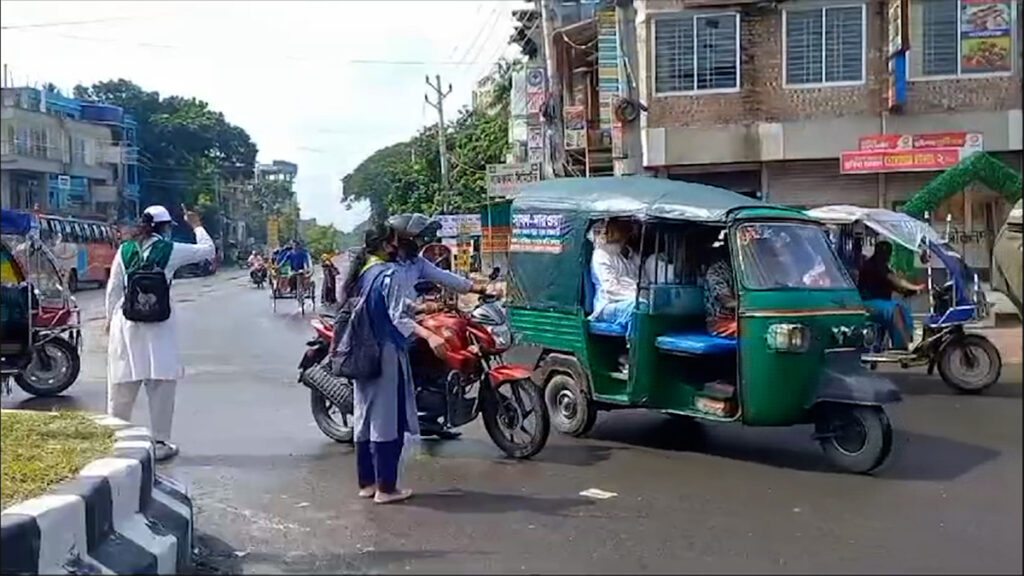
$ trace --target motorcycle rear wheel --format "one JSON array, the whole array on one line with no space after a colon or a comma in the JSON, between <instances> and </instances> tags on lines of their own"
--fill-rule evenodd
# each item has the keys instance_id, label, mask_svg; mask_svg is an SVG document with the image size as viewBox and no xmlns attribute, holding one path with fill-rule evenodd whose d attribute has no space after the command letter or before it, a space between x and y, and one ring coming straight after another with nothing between
<instances>
[{"instance_id":1,"label":"motorcycle rear wheel","mask_svg":"<svg viewBox=\"0 0 1024 576\"><path fill-rule=\"evenodd\" d=\"M349 444L353 442L354 432L351 421L351 415L342 413L334 404L318 391L311 389L310 394L311 409L314 420L318 428L327 436L336 442Z\"/></svg>"},{"instance_id":2,"label":"motorcycle rear wheel","mask_svg":"<svg viewBox=\"0 0 1024 576\"><path fill-rule=\"evenodd\" d=\"M485 428L494 443L512 459L528 459L540 452L546 444L550 431L550 420L541 390L529 379L503 382L498 388L485 393L482 409L482 415ZM534 425L532 431L525 428L526 423L532 416ZM525 433L525 439L516 441L516 431Z\"/></svg>"}]
</instances>

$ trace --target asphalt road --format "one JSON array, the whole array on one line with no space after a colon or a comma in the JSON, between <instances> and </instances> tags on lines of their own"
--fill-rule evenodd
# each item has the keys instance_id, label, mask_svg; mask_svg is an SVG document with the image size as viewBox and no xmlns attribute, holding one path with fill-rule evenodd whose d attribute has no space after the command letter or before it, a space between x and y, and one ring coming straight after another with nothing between
<instances>
[{"instance_id":1,"label":"asphalt road","mask_svg":"<svg viewBox=\"0 0 1024 576\"><path fill-rule=\"evenodd\" d=\"M310 331L293 302L284 301L272 315L267 291L247 287L242 272L229 271L216 277L176 281L174 289L188 374L179 387L175 434L183 453L160 470L188 484L196 504L200 567L207 572L281 573L394 572L439 573L739 573L1022 573L1021 369L1008 366L1003 381L982 397L954 396L936 379L910 373L895 374L907 398L889 413L899 432L897 460L879 477L859 477L829 471L805 428L753 429L707 424L696 438L661 415L633 411L602 415L589 440L554 436L534 462L506 461L475 422L458 441L423 443L420 455L408 464L405 483L418 493L407 504L383 507L357 499L352 450L326 440L311 421L307 391L295 381L295 367ZM18 389L3 407L103 409L105 396L105 342L99 334L102 294L95 290L79 294L88 325L83 374L64 399L32 401ZM606 500L592 500L578 494L592 487L618 494ZM148 423L145 401L140 397L135 420Z\"/></svg>"}]
</instances>

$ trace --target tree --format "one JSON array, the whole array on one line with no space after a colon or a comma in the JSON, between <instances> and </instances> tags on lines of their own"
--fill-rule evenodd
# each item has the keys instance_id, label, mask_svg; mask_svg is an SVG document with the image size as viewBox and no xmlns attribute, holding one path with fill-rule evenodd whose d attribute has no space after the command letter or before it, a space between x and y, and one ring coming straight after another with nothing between
<instances>
[{"instance_id":1,"label":"tree","mask_svg":"<svg viewBox=\"0 0 1024 576\"><path fill-rule=\"evenodd\" d=\"M486 164L503 162L506 154L511 74L515 64L502 59L491 72L496 87L492 94L494 113L481 110L462 109L454 122L446 127L451 168L450 183L457 196L451 199L444 199L440 176L436 126L426 127L409 140L386 147L375 152L343 178L343 198L346 202L369 201L371 208L371 220L381 220L386 214L411 211L433 214L445 208L451 211L464 211L484 200L486 193Z\"/></svg>"},{"instance_id":2,"label":"tree","mask_svg":"<svg viewBox=\"0 0 1024 576\"><path fill-rule=\"evenodd\" d=\"M98 82L90 86L76 85L73 91L76 98L122 106L137 121L140 164L143 170L142 189L143 203L159 203L173 207L183 203L202 208L212 206L219 212L215 189L218 179L226 180L252 174L258 149L245 130L226 121L222 113L213 110L202 100L177 96L162 97L158 92L145 90L129 80L119 79Z\"/></svg>"},{"instance_id":3,"label":"tree","mask_svg":"<svg viewBox=\"0 0 1024 576\"><path fill-rule=\"evenodd\" d=\"M307 248L313 257L317 259L326 254L332 254L337 252L340 233L333 225L321 225L313 224L307 231L304 240Z\"/></svg>"}]
</instances>

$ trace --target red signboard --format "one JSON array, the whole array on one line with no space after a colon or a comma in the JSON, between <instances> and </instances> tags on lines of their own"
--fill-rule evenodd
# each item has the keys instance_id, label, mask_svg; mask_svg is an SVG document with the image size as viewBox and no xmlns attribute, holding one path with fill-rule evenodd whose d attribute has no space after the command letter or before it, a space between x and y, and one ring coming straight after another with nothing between
<instances>
[{"instance_id":1,"label":"red signboard","mask_svg":"<svg viewBox=\"0 0 1024 576\"><path fill-rule=\"evenodd\" d=\"M954 147L937 148L914 150L862 150L841 153L841 172L845 174L944 170L953 167L961 160L962 148Z\"/></svg>"},{"instance_id":2,"label":"red signboard","mask_svg":"<svg viewBox=\"0 0 1024 576\"><path fill-rule=\"evenodd\" d=\"M978 133L966 132L945 132L941 133L921 134L917 135L897 134L876 135L861 137L858 143L858 151L867 151L913 149L952 148L982 148L982 135Z\"/></svg>"}]
</instances>

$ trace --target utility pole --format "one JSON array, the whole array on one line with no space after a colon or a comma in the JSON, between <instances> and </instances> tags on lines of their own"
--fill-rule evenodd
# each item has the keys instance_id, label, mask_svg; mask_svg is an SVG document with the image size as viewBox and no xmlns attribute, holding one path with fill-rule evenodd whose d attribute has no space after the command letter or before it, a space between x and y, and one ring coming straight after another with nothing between
<instances>
[{"instance_id":1,"label":"utility pole","mask_svg":"<svg viewBox=\"0 0 1024 576\"><path fill-rule=\"evenodd\" d=\"M437 102L433 103L427 93L424 97L426 102L437 111L439 116L438 131L438 142L439 146L442 192L444 199L443 206L447 208L447 196L449 192L448 161L447 156L445 134L445 125L443 107L445 98L450 95L452 88L450 82L446 91L442 91L440 75L435 75L436 84L431 82L429 76L426 76L426 84L434 91Z\"/></svg>"},{"instance_id":2,"label":"utility pole","mask_svg":"<svg viewBox=\"0 0 1024 576\"><path fill-rule=\"evenodd\" d=\"M619 54L619 94L621 98L633 100L639 106L640 97L637 80L638 62L636 26L636 11L633 0L618 0L616 4L616 20ZM639 116L642 112L638 111L637 118L629 122L621 122L622 157L613 159L615 176L639 174L642 170L642 149L641 124Z\"/></svg>"},{"instance_id":3,"label":"utility pole","mask_svg":"<svg viewBox=\"0 0 1024 576\"><path fill-rule=\"evenodd\" d=\"M550 0L539 0L541 23L543 38L543 52L546 63L548 95L554 105L550 107L551 118L544 121L545 128L544 147L545 152L543 165L545 178L551 178L564 176L565 157L564 138L564 132L562 122L562 96L561 85L553 39L553 35L556 24L555 19L555 8Z\"/></svg>"}]
</instances>

